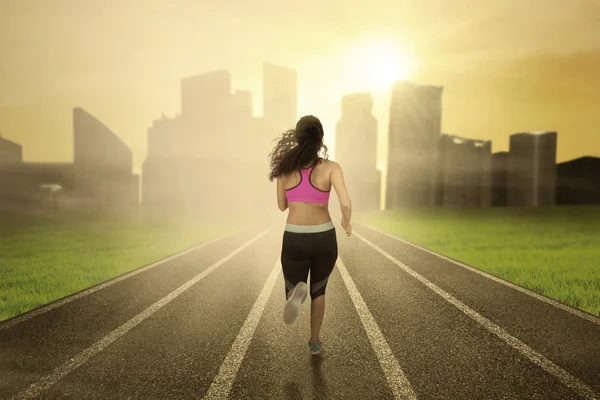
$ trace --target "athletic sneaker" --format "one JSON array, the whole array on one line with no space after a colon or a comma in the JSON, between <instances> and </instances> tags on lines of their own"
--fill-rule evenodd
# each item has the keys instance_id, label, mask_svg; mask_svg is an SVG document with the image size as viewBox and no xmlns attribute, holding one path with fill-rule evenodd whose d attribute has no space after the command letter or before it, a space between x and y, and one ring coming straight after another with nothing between
<instances>
[{"instance_id":1,"label":"athletic sneaker","mask_svg":"<svg viewBox=\"0 0 600 400\"><path fill-rule=\"evenodd\" d=\"M306 282L299 282L295 288L292 294L287 301L284 308L284 320L287 324L291 324L295 321L299 314L301 304L303 304L306 299L308 290Z\"/></svg>"},{"instance_id":2,"label":"athletic sneaker","mask_svg":"<svg viewBox=\"0 0 600 400\"><path fill-rule=\"evenodd\" d=\"M309 345L311 353L311 354L316 355L320 354L322 349L322 343L321 341L313 342L309 339Z\"/></svg>"}]
</instances>

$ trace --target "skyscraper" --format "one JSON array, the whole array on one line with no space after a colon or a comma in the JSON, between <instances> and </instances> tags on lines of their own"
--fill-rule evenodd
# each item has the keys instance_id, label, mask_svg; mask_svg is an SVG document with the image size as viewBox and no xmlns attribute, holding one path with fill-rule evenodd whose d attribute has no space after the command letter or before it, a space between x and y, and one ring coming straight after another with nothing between
<instances>
[{"instance_id":1,"label":"skyscraper","mask_svg":"<svg viewBox=\"0 0 600 400\"><path fill-rule=\"evenodd\" d=\"M348 189L351 195L353 206L356 210L380 210L380 200L381 175L377 168L377 121L372 114L373 100L371 93L357 93L342 96L342 116L336 125L335 138L335 159L342 166Z\"/></svg>"},{"instance_id":2,"label":"skyscraper","mask_svg":"<svg viewBox=\"0 0 600 400\"><path fill-rule=\"evenodd\" d=\"M556 205L583 205L600 204L600 157L594 157L586 156L564 162L557 164L557 194Z\"/></svg>"},{"instance_id":3,"label":"skyscraper","mask_svg":"<svg viewBox=\"0 0 600 400\"><path fill-rule=\"evenodd\" d=\"M508 191L508 206L540 206L555 205L556 199L556 168L557 132L535 132L533 133L518 133L510 136Z\"/></svg>"},{"instance_id":4,"label":"skyscraper","mask_svg":"<svg viewBox=\"0 0 600 400\"><path fill-rule=\"evenodd\" d=\"M255 201L257 205L263 208L271 209L273 203L272 190L272 183L267 180L269 170L268 155L272 150L274 144L273 140L290 128L295 128L297 120L297 74L296 70L267 63L263 63L263 118L256 121L255 126L256 131L254 149L257 155L258 165L258 179L255 187L260 189L254 191L257 197Z\"/></svg>"},{"instance_id":5,"label":"skyscraper","mask_svg":"<svg viewBox=\"0 0 600 400\"><path fill-rule=\"evenodd\" d=\"M153 120L151 127L148 130L147 151L148 157L159 157L176 156L187 152L186 148L180 139L183 127L181 116L177 115L172 118L162 115L160 119Z\"/></svg>"},{"instance_id":6,"label":"skyscraper","mask_svg":"<svg viewBox=\"0 0 600 400\"><path fill-rule=\"evenodd\" d=\"M244 119L248 119L253 117L253 103L252 92L248 90L236 90L234 96L232 111L233 114Z\"/></svg>"},{"instance_id":7,"label":"skyscraper","mask_svg":"<svg viewBox=\"0 0 600 400\"><path fill-rule=\"evenodd\" d=\"M99 169L114 170L122 171L128 173L132 172L133 159L132 152L124 142L114 133L95 117L84 110L80 108L73 108L73 124L74 164L79 167L94 167Z\"/></svg>"},{"instance_id":8,"label":"skyscraper","mask_svg":"<svg viewBox=\"0 0 600 400\"><path fill-rule=\"evenodd\" d=\"M424 85L401 81L393 84L390 105L390 114L386 190L386 208L390 208L406 206L430 206L435 204L434 182L436 155L441 129L442 105L442 97L443 87Z\"/></svg>"},{"instance_id":9,"label":"skyscraper","mask_svg":"<svg viewBox=\"0 0 600 400\"><path fill-rule=\"evenodd\" d=\"M180 114L171 119L163 115L160 119L154 120L148 131L148 138L147 157L142 164L142 204L147 205L165 205L175 203L181 196L177 186L180 172L176 160L192 151L198 151L202 148L194 148L183 140L183 122Z\"/></svg>"},{"instance_id":10,"label":"skyscraper","mask_svg":"<svg viewBox=\"0 0 600 400\"><path fill-rule=\"evenodd\" d=\"M245 90L236 90L234 97L234 101L232 107L229 127L232 131L231 137L235 140L230 141L228 146L233 156L233 161L236 165L246 169L250 167L249 163L252 161L253 151L250 151L254 145L254 134L253 101L252 92Z\"/></svg>"},{"instance_id":11,"label":"skyscraper","mask_svg":"<svg viewBox=\"0 0 600 400\"><path fill-rule=\"evenodd\" d=\"M181 115L186 125L190 124L195 128L203 126L211 126L225 120L228 116L233 98L231 80L231 76L229 72L224 70L218 70L181 79Z\"/></svg>"},{"instance_id":12,"label":"skyscraper","mask_svg":"<svg viewBox=\"0 0 600 400\"><path fill-rule=\"evenodd\" d=\"M485 141L469 139L453 135L443 134L440 139L436 185L436 205L451 206L490 206L491 198L491 141Z\"/></svg>"},{"instance_id":13,"label":"skyscraper","mask_svg":"<svg viewBox=\"0 0 600 400\"><path fill-rule=\"evenodd\" d=\"M497 152L492 155L492 206L497 207L503 207L507 206L508 192L508 172L509 152Z\"/></svg>"},{"instance_id":14,"label":"skyscraper","mask_svg":"<svg viewBox=\"0 0 600 400\"><path fill-rule=\"evenodd\" d=\"M366 168L371 169L376 169L377 165L377 121L372 114L373 100L371 93L355 93L342 96L341 109L341 117L336 126L335 140L336 156L336 160L345 166L345 169L349 171L356 168L362 169Z\"/></svg>"},{"instance_id":15,"label":"skyscraper","mask_svg":"<svg viewBox=\"0 0 600 400\"><path fill-rule=\"evenodd\" d=\"M178 134L179 140L185 150L184 154L192 158L211 159L214 163L222 160L224 156L235 155L230 151L215 151L215 149L227 148L236 138L234 133L230 126L233 122L232 114L236 101L232 92L231 77L230 72L223 70L218 70L188 77L181 79L181 126Z\"/></svg>"},{"instance_id":16,"label":"skyscraper","mask_svg":"<svg viewBox=\"0 0 600 400\"><path fill-rule=\"evenodd\" d=\"M0 136L0 169L4 166L22 163L23 159L22 146L18 144L8 140Z\"/></svg>"},{"instance_id":17,"label":"skyscraper","mask_svg":"<svg viewBox=\"0 0 600 400\"><path fill-rule=\"evenodd\" d=\"M101 122L92 115L80 108L74 108L72 112L73 122L73 139L74 163L54 163L22 162L21 146L12 143L13 161L19 161L0 169L0 204L24 207L43 207L49 196L41 190L52 185L61 189L56 196L51 196L53 206L64 208L73 208L101 206L134 206L139 204L139 176L132 174L132 152L124 142ZM5 144L0 137L0 152Z\"/></svg>"},{"instance_id":18,"label":"skyscraper","mask_svg":"<svg viewBox=\"0 0 600 400\"><path fill-rule=\"evenodd\" d=\"M297 121L297 74L296 70L282 67L267 63L263 63L263 115L265 121L272 132L270 134L274 137L287 129L294 128Z\"/></svg>"},{"instance_id":19,"label":"skyscraper","mask_svg":"<svg viewBox=\"0 0 600 400\"><path fill-rule=\"evenodd\" d=\"M266 204L272 197L267 175L268 141L281 132L265 128L264 118L254 118L252 93L243 89L232 92L231 77L229 73L221 70L192 76L181 80L181 115L154 121L153 125L148 131L148 158L144 161L143 204L166 204L197 207L210 210ZM289 70L269 66L265 73L272 95L286 88L286 82L281 80L281 73ZM281 110L271 111L271 118L281 119L290 106ZM286 102L292 103L295 113L295 72L291 70L294 84L293 97ZM237 195L240 191L256 198L241 201ZM285 101L278 104L285 106ZM268 193L269 198L262 197ZM231 182L239 182L232 186Z\"/></svg>"},{"instance_id":20,"label":"skyscraper","mask_svg":"<svg viewBox=\"0 0 600 400\"><path fill-rule=\"evenodd\" d=\"M78 193L93 203L104 204L126 204L137 205L139 201L139 177L132 174L133 160L132 151L118 136L92 115L80 108L73 108L74 171L75 183Z\"/></svg>"}]
</instances>

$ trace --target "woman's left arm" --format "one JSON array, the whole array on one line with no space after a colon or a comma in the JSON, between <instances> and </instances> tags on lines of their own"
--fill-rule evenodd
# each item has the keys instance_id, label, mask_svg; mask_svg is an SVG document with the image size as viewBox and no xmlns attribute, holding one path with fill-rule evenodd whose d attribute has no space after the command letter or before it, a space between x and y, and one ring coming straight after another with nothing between
<instances>
[{"instance_id":1,"label":"woman's left arm","mask_svg":"<svg viewBox=\"0 0 600 400\"><path fill-rule=\"evenodd\" d=\"M277 200L278 206L281 211L285 211L288 207L287 199L286 196L285 191L282 180L278 177L277 180Z\"/></svg>"}]
</instances>

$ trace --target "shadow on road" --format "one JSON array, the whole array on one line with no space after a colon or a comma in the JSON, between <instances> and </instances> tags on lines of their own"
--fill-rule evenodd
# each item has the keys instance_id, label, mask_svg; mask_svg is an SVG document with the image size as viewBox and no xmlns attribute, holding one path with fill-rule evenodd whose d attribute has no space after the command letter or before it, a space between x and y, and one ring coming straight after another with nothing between
<instances>
[{"instance_id":1,"label":"shadow on road","mask_svg":"<svg viewBox=\"0 0 600 400\"><path fill-rule=\"evenodd\" d=\"M320 399L328 399L326 383L322 374L321 366L322 366L323 359L321 354L321 356L312 356L311 365L312 363L312 378L315 398Z\"/></svg>"},{"instance_id":2,"label":"shadow on road","mask_svg":"<svg viewBox=\"0 0 600 400\"><path fill-rule=\"evenodd\" d=\"M312 378L314 399L328 399L327 389L325 381L322 374L321 367L323 360L322 356L316 356L318 357L311 356ZM302 395L301 389L297 382L290 381L285 384L285 395L287 400L293 400L306 399L307 397Z\"/></svg>"},{"instance_id":3,"label":"shadow on road","mask_svg":"<svg viewBox=\"0 0 600 400\"><path fill-rule=\"evenodd\" d=\"M296 382L288 382L285 387L286 399L289 400L301 400L303 399L300 388Z\"/></svg>"}]
</instances>

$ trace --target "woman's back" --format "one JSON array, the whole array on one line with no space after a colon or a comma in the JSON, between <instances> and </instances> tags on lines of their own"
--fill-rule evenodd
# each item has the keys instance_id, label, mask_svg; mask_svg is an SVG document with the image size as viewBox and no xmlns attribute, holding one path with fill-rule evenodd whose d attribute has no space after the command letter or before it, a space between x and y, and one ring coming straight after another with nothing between
<instances>
[{"instance_id":1,"label":"woman's back","mask_svg":"<svg viewBox=\"0 0 600 400\"><path fill-rule=\"evenodd\" d=\"M312 166L312 170L307 170L311 165L304 166L304 175L297 171L282 177L283 186L287 193L300 188L299 186L304 179L303 175L310 180L304 183L306 188L310 188L322 193L330 192L332 188L331 178L333 170L336 166L335 162L324 159L320 159ZM289 212L287 222L291 224L302 225L317 225L325 223L331 220L327 203L316 203L301 201L292 201L288 200Z\"/></svg>"},{"instance_id":2,"label":"woman's back","mask_svg":"<svg viewBox=\"0 0 600 400\"><path fill-rule=\"evenodd\" d=\"M289 129L279 139L270 156L271 170L269 174L269 180L277 179L277 205L281 211L289 210L287 221L282 241L281 262L287 301L284 308L283 319L288 324L294 322L299 314L300 306L310 292L311 304L311 336L308 342L312 355L318 355L321 351L321 343L319 336L324 313L324 297L329 277L335 266L338 258L337 233L328 209L331 189L334 188L339 199L342 212L341 226L349 237L351 233L350 219L351 215L351 205L340 166L335 162L327 160L327 148L323 142L324 133L320 120L310 114L301 118L296 125L296 129ZM324 158L318 157L322 149ZM310 275L310 285L306 284Z\"/></svg>"}]
</instances>

